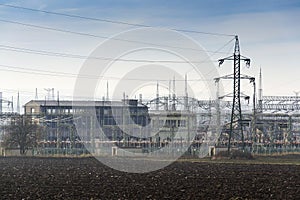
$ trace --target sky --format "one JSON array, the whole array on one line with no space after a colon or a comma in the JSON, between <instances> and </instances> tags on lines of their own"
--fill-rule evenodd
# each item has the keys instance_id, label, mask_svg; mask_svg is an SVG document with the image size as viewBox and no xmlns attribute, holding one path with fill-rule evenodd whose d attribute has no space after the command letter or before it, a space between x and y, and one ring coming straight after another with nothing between
<instances>
[{"instance_id":1,"label":"sky","mask_svg":"<svg viewBox=\"0 0 300 200\"><path fill-rule=\"evenodd\" d=\"M298 20L300 16L300 2L296 0L270 0L236 1L232 0L190 1L142 1L134 0L90 1L76 0L70 1L48 0L30 0L26 1L0 1L0 4L5 4L60 13L150 26L171 29L182 29L202 32L219 33L239 36L241 54L251 59L251 65L248 69L243 63L241 69L243 74L255 77L258 85L259 70L262 69L263 77L263 94L268 96L287 95L294 96L296 92L300 91L300 71L298 61L300 49L300 28ZM85 63L85 59L56 56L49 56L32 53L28 53L28 49L33 50L88 56L109 38L138 28L134 26L55 15L47 13L14 8L0 5L0 71L1 75L0 86L4 99L9 100L13 99L15 106L18 90L20 94L21 105L35 98L35 91L37 87L39 99L49 98L45 88L55 88L55 95L58 90L61 99L71 99L76 85L76 76L80 71ZM232 73L232 62L227 62L218 68L218 59L232 55L234 45L233 36L225 36L186 32L182 33L197 43L206 51L219 75L221 76ZM139 59L145 59L172 60L177 58L161 52L142 51L145 53L132 53L122 58ZM106 95L106 86L104 82L109 81L110 95L118 84L116 80L106 80L98 85L100 98ZM107 73L114 77L119 77L129 64L125 62L114 65L115 70ZM183 42L170 38L156 37L148 39L162 43L168 40L171 45L185 47ZM89 35L82 35L38 28L21 25L20 23L46 27ZM241 90L250 95L253 87L247 81L243 81ZM222 81L224 88L223 94L230 93L232 86L232 81ZM144 94L148 98L155 98L156 87L145 86L150 94ZM149 36L134 35L133 40L139 40ZM162 87L167 87L169 81L161 82ZM205 90L200 89L197 97L203 95ZM183 94L183 85L176 87ZM203 88L197 83L192 83L197 88ZM139 74L141 78L147 78L147 75ZM197 77L192 74L188 75L192 79ZM211 53L220 49L220 53ZM169 92L162 88L161 92ZM94 37L90 35L97 35L102 37ZM54 72L60 72L59 77ZM137 93L131 93L132 98ZM22 47L24 52L19 52ZM7 23L11 20L15 23ZM170 74L170 80L174 74ZM141 88L135 88L136 92ZM114 51L110 49L110 53Z\"/></svg>"}]
</instances>

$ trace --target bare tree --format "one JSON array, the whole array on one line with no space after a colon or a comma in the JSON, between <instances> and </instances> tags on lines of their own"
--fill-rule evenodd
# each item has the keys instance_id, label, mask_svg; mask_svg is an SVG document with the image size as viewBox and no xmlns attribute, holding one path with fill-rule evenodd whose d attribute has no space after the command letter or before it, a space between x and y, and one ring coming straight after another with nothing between
<instances>
[{"instance_id":1,"label":"bare tree","mask_svg":"<svg viewBox=\"0 0 300 200\"><path fill-rule=\"evenodd\" d=\"M25 155L28 149L36 147L38 145L38 141L41 139L43 128L34 121L31 116L25 115L21 115L16 117L11 120L11 124L7 126L5 135L4 136L4 145L7 147L18 147L21 155Z\"/></svg>"}]
</instances>

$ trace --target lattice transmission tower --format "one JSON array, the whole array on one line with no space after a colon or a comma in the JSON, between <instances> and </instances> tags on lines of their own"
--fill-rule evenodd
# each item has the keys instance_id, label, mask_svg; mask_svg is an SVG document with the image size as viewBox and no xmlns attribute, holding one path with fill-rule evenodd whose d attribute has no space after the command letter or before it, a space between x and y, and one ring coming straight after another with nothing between
<instances>
[{"instance_id":1,"label":"lattice transmission tower","mask_svg":"<svg viewBox=\"0 0 300 200\"><path fill-rule=\"evenodd\" d=\"M245 61L246 65L246 66L250 66L250 59L240 55L240 49L238 36L235 36L235 43L234 52L233 56L228 57L221 59L219 59L219 66L223 64L225 60L233 60L234 65L233 80L233 98L231 116L230 126L230 130L228 142L228 152L230 152L231 145L231 141L233 138L240 139L241 139L242 143L243 151L245 147L245 146L243 130L241 104L240 95L241 97L241 91L240 87L241 79L241 70L240 68L241 60Z\"/></svg>"}]
</instances>

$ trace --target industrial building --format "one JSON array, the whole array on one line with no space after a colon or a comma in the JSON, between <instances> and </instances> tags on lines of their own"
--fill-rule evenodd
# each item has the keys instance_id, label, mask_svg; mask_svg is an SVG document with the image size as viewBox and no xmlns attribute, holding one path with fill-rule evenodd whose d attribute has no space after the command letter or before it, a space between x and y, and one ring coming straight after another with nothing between
<instances>
[{"instance_id":1,"label":"industrial building","mask_svg":"<svg viewBox=\"0 0 300 200\"><path fill-rule=\"evenodd\" d=\"M52 101L33 100L25 104L24 109L24 114L33 116L33 119L46 128L46 134L44 137L44 141L41 141L43 147L56 148L81 148L85 145L94 144L95 146L95 141L100 140L99 136L95 135L95 131L93 131L98 124L103 131L107 139L107 140L120 141L126 137L123 130L121 130L120 125L126 124L127 127L134 126L146 126L149 120L148 111L147 106L141 104L136 100L128 99L121 101L58 101L50 100ZM83 123L87 125L86 130L84 134L78 134L74 123ZM75 115L81 115L81 118L74 119ZM95 118L90 114L93 110L95 114Z\"/></svg>"},{"instance_id":2,"label":"industrial building","mask_svg":"<svg viewBox=\"0 0 300 200\"><path fill-rule=\"evenodd\" d=\"M126 99L121 101L53 101L33 100L25 104L24 109L25 115L32 116L33 120L45 127L45 131L44 140L40 142L43 149L51 149L56 148L58 152L65 150L83 148L83 145L89 149L97 149L104 142L114 142L117 146L126 148L131 147L142 146L149 151L162 146L172 141L191 142L194 138L197 125L195 113L189 112L168 110L170 111L149 111L147 106L134 99ZM83 125L75 127L75 123ZM98 124L101 130L97 129ZM91 114L93 111L95 115Z\"/></svg>"}]
</instances>

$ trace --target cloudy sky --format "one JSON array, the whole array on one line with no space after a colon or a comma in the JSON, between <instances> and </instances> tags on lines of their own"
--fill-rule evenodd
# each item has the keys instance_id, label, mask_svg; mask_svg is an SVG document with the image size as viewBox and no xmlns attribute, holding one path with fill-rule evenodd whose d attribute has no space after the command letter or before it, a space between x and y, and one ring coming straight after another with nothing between
<instances>
[{"instance_id":1,"label":"cloudy sky","mask_svg":"<svg viewBox=\"0 0 300 200\"><path fill-rule=\"evenodd\" d=\"M17 92L20 91L22 105L35 97L35 88L38 88L39 99L44 99L47 94L45 88L54 88L59 91L62 99L71 98L77 75L85 61L85 57L95 50L105 39L137 27L116 22L121 22L174 29L192 30L200 32L219 33L239 36L242 54L252 59L251 67L247 68L242 64L242 73L258 78L259 69L262 67L264 95L295 95L294 91L300 91L300 71L298 61L300 49L300 28L298 20L300 19L300 3L296 0L283 1L275 0L264 0L243 1L223 0L201 1L142 1L132 0L88 1L78 0L68 1L50 0L6 1L0 0L0 24L1 28L0 37L0 89L6 99L16 98ZM219 68L216 61L220 58L232 55L234 43L233 36L215 35L185 32L184 34L202 46L209 56L221 76L232 73L232 63L228 62ZM43 11L82 16L77 18L47 13ZM252 86L247 83L243 83L242 91L249 92ZM224 88L230 93L231 83L224 81ZM174 58L160 54L157 59L169 60ZM81 17L96 18L101 20L88 20ZM137 59L143 59L143 55L138 54ZM2 6L4 4L12 5L17 7ZM98 94L105 95L105 89ZM71 58L70 54L79 56ZM163 42L158 38L157 43ZM119 74L113 74L116 78ZM129 64L123 62L124 66ZM29 8L35 10L22 9ZM155 87L153 93L155 97Z\"/></svg>"}]
</instances>

